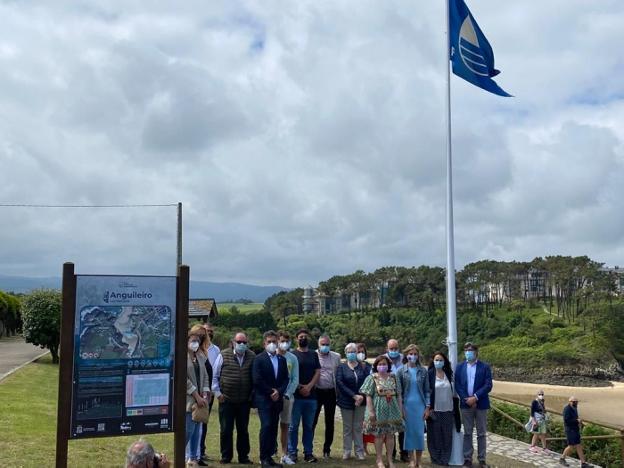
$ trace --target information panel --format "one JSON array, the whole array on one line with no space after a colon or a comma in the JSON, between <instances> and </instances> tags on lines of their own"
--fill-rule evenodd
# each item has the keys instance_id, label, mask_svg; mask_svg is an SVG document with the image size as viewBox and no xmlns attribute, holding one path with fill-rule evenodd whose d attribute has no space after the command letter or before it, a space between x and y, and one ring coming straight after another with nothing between
<instances>
[{"instance_id":1,"label":"information panel","mask_svg":"<svg viewBox=\"0 0 624 468\"><path fill-rule=\"evenodd\" d=\"M128 276L102 276L76 275L76 319L74 327L74 356L71 437L78 438L150 433L173 431L173 374L175 339L176 293L176 277Z\"/></svg>"}]
</instances>

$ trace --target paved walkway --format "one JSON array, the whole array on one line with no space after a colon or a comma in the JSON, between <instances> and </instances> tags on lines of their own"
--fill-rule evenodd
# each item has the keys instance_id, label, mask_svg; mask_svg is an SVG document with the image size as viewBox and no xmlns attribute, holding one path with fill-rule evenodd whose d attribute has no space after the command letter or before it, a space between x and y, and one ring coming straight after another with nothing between
<instances>
[{"instance_id":1,"label":"paved walkway","mask_svg":"<svg viewBox=\"0 0 624 468\"><path fill-rule=\"evenodd\" d=\"M0 382L19 367L46 353L46 351L38 347L31 344L25 343L22 337L13 337L9 338L4 338L0 339Z\"/></svg>"},{"instance_id":2,"label":"paved walkway","mask_svg":"<svg viewBox=\"0 0 624 468\"><path fill-rule=\"evenodd\" d=\"M529 444L488 432L488 451L509 458L531 464L539 467L554 468L562 466L559 463L560 454L550 451L535 453L529 451ZM577 459L568 457L567 461L571 467L580 467L580 463ZM597 464L592 466L599 468ZM474 444L476 445L476 435Z\"/></svg>"}]
</instances>

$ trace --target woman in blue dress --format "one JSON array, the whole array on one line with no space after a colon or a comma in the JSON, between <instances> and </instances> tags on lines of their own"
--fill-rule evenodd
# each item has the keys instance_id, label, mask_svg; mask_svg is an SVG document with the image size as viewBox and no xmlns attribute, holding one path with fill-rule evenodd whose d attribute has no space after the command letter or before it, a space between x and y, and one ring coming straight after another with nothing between
<instances>
[{"instance_id":1,"label":"woman in blue dress","mask_svg":"<svg viewBox=\"0 0 624 468\"><path fill-rule=\"evenodd\" d=\"M411 343L403 352L405 366L399 371L401 383L403 390L403 406L405 425L404 450L410 452L410 468L420 468L422 455L424 448L424 438L425 420L429 417L430 407L430 387L427 369L420 365L420 351L417 345Z\"/></svg>"}]
</instances>

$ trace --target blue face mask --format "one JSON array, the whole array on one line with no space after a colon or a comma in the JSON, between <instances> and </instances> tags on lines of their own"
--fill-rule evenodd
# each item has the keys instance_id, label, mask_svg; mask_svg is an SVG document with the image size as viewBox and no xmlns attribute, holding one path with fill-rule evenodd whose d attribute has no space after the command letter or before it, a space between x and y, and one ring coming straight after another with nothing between
<instances>
[{"instance_id":1,"label":"blue face mask","mask_svg":"<svg viewBox=\"0 0 624 468\"><path fill-rule=\"evenodd\" d=\"M400 354L399 351L391 350L389 352L388 350L388 355L391 359L395 359L399 357Z\"/></svg>"},{"instance_id":2,"label":"blue face mask","mask_svg":"<svg viewBox=\"0 0 624 468\"><path fill-rule=\"evenodd\" d=\"M434 360L434 367L437 369L442 369L444 366L444 361L442 361Z\"/></svg>"},{"instance_id":3,"label":"blue face mask","mask_svg":"<svg viewBox=\"0 0 624 468\"><path fill-rule=\"evenodd\" d=\"M466 360L471 361L471 362L475 360L476 354L475 356L475 351L471 350L467 350L469 351L465 351L465 356Z\"/></svg>"},{"instance_id":4,"label":"blue face mask","mask_svg":"<svg viewBox=\"0 0 624 468\"><path fill-rule=\"evenodd\" d=\"M357 361L357 353L349 352L350 353L346 353L346 357L349 362L353 362Z\"/></svg>"},{"instance_id":5,"label":"blue face mask","mask_svg":"<svg viewBox=\"0 0 624 468\"><path fill-rule=\"evenodd\" d=\"M326 354L330 352L330 345L321 345L319 349L321 353Z\"/></svg>"},{"instance_id":6,"label":"blue face mask","mask_svg":"<svg viewBox=\"0 0 624 468\"><path fill-rule=\"evenodd\" d=\"M235 351L239 354L244 354L247 349L247 344L243 343L237 343L235 346Z\"/></svg>"}]
</instances>

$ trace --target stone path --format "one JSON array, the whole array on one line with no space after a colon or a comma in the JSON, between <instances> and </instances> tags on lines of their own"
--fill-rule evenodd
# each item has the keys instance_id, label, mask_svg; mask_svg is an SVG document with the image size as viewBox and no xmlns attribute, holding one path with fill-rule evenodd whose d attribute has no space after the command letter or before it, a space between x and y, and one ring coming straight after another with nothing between
<instances>
[{"instance_id":1,"label":"stone path","mask_svg":"<svg viewBox=\"0 0 624 468\"><path fill-rule=\"evenodd\" d=\"M40 348L31 344L25 343L22 337L0 338L0 382L6 377L11 374L20 367L47 353L47 352Z\"/></svg>"},{"instance_id":2,"label":"stone path","mask_svg":"<svg viewBox=\"0 0 624 468\"><path fill-rule=\"evenodd\" d=\"M527 463L540 467L552 468L561 467L559 463L560 454L551 451L534 453L529 450L530 445L526 443L488 432L488 451L509 458ZM571 467L580 467L580 463L577 459L568 457L567 461ZM599 468L597 464L592 466ZM476 446L476 435L475 437L475 448Z\"/></svg>"}]
</instances>

